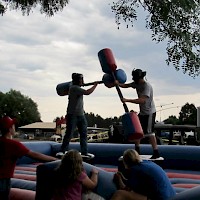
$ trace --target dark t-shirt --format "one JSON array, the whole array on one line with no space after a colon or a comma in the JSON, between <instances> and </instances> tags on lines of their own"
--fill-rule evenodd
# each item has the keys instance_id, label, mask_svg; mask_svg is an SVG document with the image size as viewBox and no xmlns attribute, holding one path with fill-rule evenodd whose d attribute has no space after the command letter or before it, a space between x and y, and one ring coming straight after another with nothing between
<instances>
[{"instance_id":1,"label":"dark t-shirt","mask_svg":"<svg viewBox=\"0 0 200 200\"><path fill-rule=\"evenodd\" d=\"M80 87L81 86L76 85L72 85L69 90L69 95L68 99L69 99L67 110L67 114L72 114L78 116L84 115L83 100L83 95L85 91L85 90Z\"/></svg>"}]
</instances>

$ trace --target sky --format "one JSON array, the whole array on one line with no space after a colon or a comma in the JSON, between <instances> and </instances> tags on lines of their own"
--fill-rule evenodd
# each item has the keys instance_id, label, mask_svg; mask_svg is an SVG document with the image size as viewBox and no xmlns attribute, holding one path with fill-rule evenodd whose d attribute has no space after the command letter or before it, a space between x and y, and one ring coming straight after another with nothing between
<instances>
[{"instance_id":1,"label":"sky","mask_svg":"<svg viewBox=\"0 0 200 200\"><path fill-rule=\"evenodd\" d=\"M117 69L123 69L127 76L127 83L131 82L131 73L134 68L139 68L147 72L146 80L153 86L154 92L154 99L157 111L157 121L162 121L172 115L178 116L182 106L188 103L193 104L198 108L200 105L200 81L199 77L194 79L181 71L176 71L173 66L168 66L165 61L167 59L166 48L166 41L156 44L151 37L151 31L145 28L145 20L146 14L140 9L138 20L133 27L127 28L125 23L122 23L119 28L115 22L115 17L110 8L111 0L96 0L90 1L83 0L79 1L70 1L68 5L60 12L51 17L47 17L39 12L38 8L34 9L29 16L23 16L20 11L12 11L8 10L4 16L1 16L0 23L1 30L0 35L0 91L4 93L8 92L12 89L19 91L24 95L29 97L38 104L38 109L41 115L41 120L45 122L51 122L57 117L65 116L68 100L68 96L59 96L56 92L56 87L58 84L71 81L71 74L75 72L83 74L85 83L102 80L104 73L102 70L97 54L101 49L108 48L112 50L117 65ZM104 84L99 84L94 92L90 95L84 97L84 104L85 112L97 114L104 118L124 115L125 112L115 87L111 88L104 87ZM135 90L129 88L120 90L125 98L137 98ZM135 104L127 103L129 110L139 111L139 107Z\"/></svg>"}]
</instances>

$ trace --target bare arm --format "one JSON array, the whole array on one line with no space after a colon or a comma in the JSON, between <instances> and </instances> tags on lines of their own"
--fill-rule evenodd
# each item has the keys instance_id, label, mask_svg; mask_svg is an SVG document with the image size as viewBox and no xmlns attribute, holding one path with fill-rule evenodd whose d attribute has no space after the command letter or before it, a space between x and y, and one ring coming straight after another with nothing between
<instances>
[{"instance_id":1,"label":"bare arm","mask_svg":"<svg viewBox=\"0 0 200 200\"><path fill-rule=\"evenodd\" d=\"M129 83L127 84L123 83L125 84L122 83L118 83L120 82L117 80L115 80L115 85L117 85L122 88L128 88L133 86Z\"/></svg>"},{"instance_id":2,"label":"bare arm","mask_svg":"<svg viewBox=\"0 0 200 200\"><path fill-rule=\"evenodd\" d=\"M138 104L144 104L145 103L147 98L149 97L145 96L141 96L140 98L136 99L130 99L122 98L121 100L122 102L126 102Z\"/></svg>"},{"instance_id":3,"label":"bare arm","mask_svg":"<svg viewBox=\"0 0 200 200\"><path fill-rule=\"evenodd\" d=\"M116 184L118 189L124 189L126 186L123 181L123 179L120 173L118 173L118 172L114 174L114 176L113 180L115 184Z\"/></svg>"},{"instance_id":4,"label":"bare arm","mask_svg":"<svg viewBox=\"0 0 200 200\"><path fill-rule=\"evenodd\" d=\"M98 178L98 172L95 168L94 170L93 168L91 178L90 178L87 176L82 182L83 186L88 189L93 189L97 186Z\"/></svg>"},{"instance_id":5,"label":"bare arm","mask_svg":"<svg viewBox=\"0 0 200 200\"><path fill-rule=\"evenodd\" d=\"M115 184L116 184L118 189L130 191L132 190L123 182L129 180L125 178L122 173L118 171L118 173L117 171L114 175L114 179L113 180Z\"/></svg>"},{"instance_id":6,"label":"bare arm","mask_svg":"<svg viewBox=\"0 0 200 200\"><path fill-rule=\"evenodd\" d=\"M29 151L26 156L30 157L34 159L42 161L47 162L58 160L57 158L43 154L38 152L30 151Z\"/></svg>"},{"instance_id":7,"label":"bare arm","mask_svg":"<svg viewBox=\"0 0 200 200\"><path fill-rule=\"evenodd\" d=\"M98 84L98 82L95 82L95 83L92 87L87 90L85 90L84 95L90 95L96 88Z\"/></svg>"}]
</instances>

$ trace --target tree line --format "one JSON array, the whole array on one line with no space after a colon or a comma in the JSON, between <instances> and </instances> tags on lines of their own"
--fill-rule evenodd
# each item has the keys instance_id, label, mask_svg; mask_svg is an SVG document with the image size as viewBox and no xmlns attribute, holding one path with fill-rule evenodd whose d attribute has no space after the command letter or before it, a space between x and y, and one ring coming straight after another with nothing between
<instances>
[{"instance_id":1,"label":"tree line","mask_svg":"<svg viewBox=\"0 0 200 200\"><path fill-rule=\"evenodd\" d=\"M194 104L192 104L186 103L183 107L182 105L181 112L180 110L179 115L178 119L177 117L172 115L168 117L168 118L163 121L165 124L182 125L197 125L197 109Z\"/></svg>"},{"instance_id":2,"label":"tree line","mask_svg":"<svg viewBox=\"0 0 200 200\"><path fill-rule=\"evenodd\" d=\"M188 101L186 104L182 106L178 117L177 117L173 115L170 116L162 122L164 122L164 124L181 125L197 125L197 109L193 103L189 105ZM86 116L88 121L88 125L90 126L94 126L95 123L97 126L98 127L108 127L112 124L117 123L121 123L121 116L112 118L108 118L104 119L100 116L98 114L96 115L93 113L86 113Z\"/></svg>"},{"instance_id":3,"label":"tree line","mask_svg":"<svg viewBox=\"0 0 200 200\"><path fill-rule=\"evenodd\" d=\"M37 103L35 102L29 97L25 95L21 94L21 93L22 92L11 89L9 92L5 93L0 92L0 116L8 115L9 116L17 119L17 127L29 124L36 122L42 122L40 112L39 112ZM197 109L194 104L192 104L186 103L181 109L178 117L172 115L163 121L165 124L182 125L196 125L197 123ZM107 128L111 125L115 123L121 123L121 116L116 116L108 118L102 118L99 114L95 114L91 112L85 114L88 122L88 126L91 127L95 125L100 128ZM53 121L55 122L58 117L57 115Z\"/></svg>"}]
</instances>

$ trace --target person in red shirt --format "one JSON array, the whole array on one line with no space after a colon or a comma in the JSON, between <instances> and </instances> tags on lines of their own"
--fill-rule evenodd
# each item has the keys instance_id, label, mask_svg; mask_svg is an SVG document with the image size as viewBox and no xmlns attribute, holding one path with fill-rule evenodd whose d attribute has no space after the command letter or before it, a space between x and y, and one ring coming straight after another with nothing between
<instances>
[{"instance_id":1,"label":"person in red shirt","mask_svg":"<svg viewBox=\"0 0 200 200\"><path fill-rule=\"evenodd\" d=\"M17 159L23 156L27 156L41 161L45 161L45 162L57 160L57 158L46 155L36 152L32 151L25 146L20 142L12 139L12 138L15 134L15 123L16 121L7 116L4 116L4 117L0 119L0 129L1 133L0 140L0 199L6 200L9 199L9 196L11 184L11 178L13 177L14 171L16 164Z\"/></svg>"}]
</instances>

